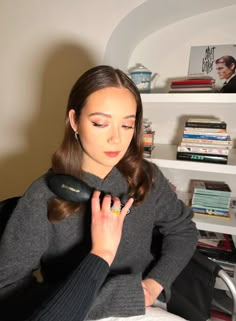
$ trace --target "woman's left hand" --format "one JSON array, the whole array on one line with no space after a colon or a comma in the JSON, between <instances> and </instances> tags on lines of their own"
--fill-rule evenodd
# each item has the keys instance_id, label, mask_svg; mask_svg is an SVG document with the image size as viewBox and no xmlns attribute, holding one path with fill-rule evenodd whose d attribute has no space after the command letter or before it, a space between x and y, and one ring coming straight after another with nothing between
<instances>
[{"instance_id":1,"label":"woman's left hand","mask_svg":"<svg viewBox=\"0 0 236 321\"><path fill-rule=\"evenodd\" d=\"M163 288L159 283L152 279L144 279L142 282L142 286L144 291L145 305L145 307L151 306L156 300L160 294L162 292Z\"/></svg>"}]
</instances>

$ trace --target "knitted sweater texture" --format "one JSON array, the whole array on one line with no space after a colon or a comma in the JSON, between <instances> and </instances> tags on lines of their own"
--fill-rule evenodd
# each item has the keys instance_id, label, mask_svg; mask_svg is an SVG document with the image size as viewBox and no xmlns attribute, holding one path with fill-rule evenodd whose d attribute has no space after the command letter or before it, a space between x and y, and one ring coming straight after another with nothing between
<instances>
[{"instance_id":1,"label":"knitted sweater texture","mask_svg":"<svg viewBox=\"0 0 236 321\"><path fill-rule=\"evenodd\" d=\"M91 297L92 306L86 318L91 320L114 316L130 316L145 314L144 296L141 282L144 277L152 278L163 286L167 298L171 284L189 261L195 249L197 240L197 231L195 225L192 221L192 211L180 201L159 169L155 166L155 181L149 193L141 205L131 208L130 214L126 216L124 223L122 237L115 259L105 280L95 300ZM71 277L81 263L86 257L91 247L90 224L91 213L90 204L82 207L79 213L74 213L69 217L57 223L49 222L47 216L47 203L50 198L55 196L49 189L46 182L46 174L35 181L20 199L4 231L0 244L0 301L21 302L20 306L27 306L34 310L39 308L46 298L50 297L56 288L61 288L61 284L68 284ZM83 179L93 188L125 199L128 191L127 181L115 167L104 180L85 172ZM154 258L151 248L159 250L160 244L152 244L153 227L157 227L163 236L161 252ZM63 309L67 309L67 301L72 299L75 288L72 284L59 294L63 304ZM32 282L32 272L40 267L44 278L44 283L39 285ZM24 302L25 293L30 293ZM56 320L71 320L58 317ZM55 320L46 318L38 320ZM25 303L30 298L30 304ZM32 313L29 308L26 313ZM82 296L75 296L79 300ZM78 321L82 320L78 316Z\"/></svg>"},{"instance_id":2,"label":"knitted sweater texture","mask_svg":"<svg viewBox=\"0 0 236 321\"><path fill-rule=\"evenodd\" d=\"M55 320L66 321L83 321L88 313L96 297L99 290L109 271L109 267L106 261L92 254L88 254L81 264L74 271L63 284L53 291L51 296L40 306L34 312L26 321L51 321Z\"/></svg>"}]
</instances>

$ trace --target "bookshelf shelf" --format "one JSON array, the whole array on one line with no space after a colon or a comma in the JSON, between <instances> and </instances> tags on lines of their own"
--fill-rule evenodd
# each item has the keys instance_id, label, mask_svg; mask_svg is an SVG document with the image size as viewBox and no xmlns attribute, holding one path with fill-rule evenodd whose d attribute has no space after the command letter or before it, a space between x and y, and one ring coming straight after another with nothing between
<instances>
[{"instance_id":1,"label":"bookshelf shelf","mask_svg":"<svg viewBox=\"0 0 236 321\"><path fill-rule=\"evenodd\" d=\"M209 93L158 93L152 93L148 94L141 94L142 99L143 103L159 103L157 102L164 103L189 103L187 102L196 103L212 103L210 104L217 103L236 103L236 94L231 94Z\"/></svg>"},{"instance_id":2,"label":"bookshelf shelf","mask_svg":"<svg viewBox=\"0 0 236 321\"><path fill-rule=\"evenodd\" d=\"M231 211L230 215L230 219L219 218L209 217L198 216L194 216L194 219L193 219L196 224L197 228L200 230L204 230L208 231L224 233L229 234L236 235L236 215L235 211Z\"/></svg>"},{"instance_id":3,"label":"bookshelf shelf","mask_svg":"<svg viewBox=\"0 0 236 321\"><path fill-rule=\"evenodd\" d=\"M197 171L212 173L231 174L236 175L236 149L230 150L228 165L209 163L203 163L199 162L189 161L176 160L176 155L177 145L162 144L158 144L160 145L156 145L152 153L151 161L155 163L161 168L166 168L186 170Z\"/></svg>"}]
</instances>

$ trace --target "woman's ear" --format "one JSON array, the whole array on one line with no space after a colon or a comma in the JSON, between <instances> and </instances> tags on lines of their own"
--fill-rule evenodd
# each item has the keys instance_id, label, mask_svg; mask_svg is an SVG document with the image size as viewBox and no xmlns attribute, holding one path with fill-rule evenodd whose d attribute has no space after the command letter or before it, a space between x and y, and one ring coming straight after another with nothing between
<instances>
[{"instance_id":1,"label":"woman's ear","mask_svg":"<svg viewBox=\"0 0 236 321\"><path fill-rule=\"evenodd\" d=\"M72 108L69 112L69 116L70 124L72 128L74 131L75 132L77 132L77 124L75 120L75 110L73 109Z\"/></svg>"}]
</instances>

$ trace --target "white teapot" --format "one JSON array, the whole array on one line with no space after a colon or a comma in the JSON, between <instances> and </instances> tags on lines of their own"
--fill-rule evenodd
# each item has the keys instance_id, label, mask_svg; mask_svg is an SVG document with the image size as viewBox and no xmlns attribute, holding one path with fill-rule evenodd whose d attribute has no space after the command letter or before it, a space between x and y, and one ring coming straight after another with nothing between
<instances>
[{"instance_id":1,"label":"white teapot","mask_svg":"<svg viewBox=\"0 0 236 321\"><path fill-rule=\"evenodd\" d=\"M129 75L141 93L150 93L151 91L152 84L154 80L158 75L159 77L158 73L154 73L154 74L144 66L143 65L138 63L136 66L130 69L129 70Z\"/></svg>"}]
</instances>

